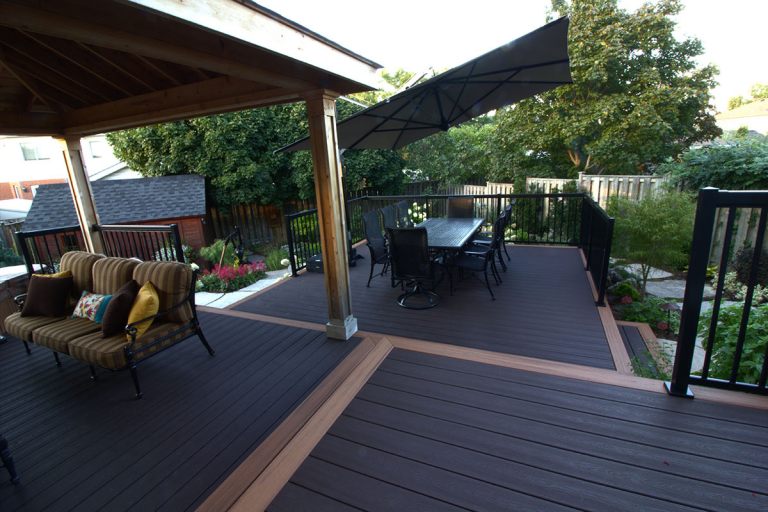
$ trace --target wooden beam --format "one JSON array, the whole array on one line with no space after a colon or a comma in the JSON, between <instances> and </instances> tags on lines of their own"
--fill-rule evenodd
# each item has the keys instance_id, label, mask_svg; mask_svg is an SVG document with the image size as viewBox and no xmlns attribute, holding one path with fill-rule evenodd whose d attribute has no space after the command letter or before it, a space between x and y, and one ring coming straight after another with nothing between
<instances>
[{"instance_id":1,"label":"wooden beam","mask_svg":"<svg viewBox=\"0 0 768 512\"><path fill-rule=\"evenodd\" d=\"M87 171L85 167L79 137L68 137L64 139L58 139L61 145L67 172L67 176L82 234L88 251L94 253L105 253L103 240L100 232L93 228L99 224L99 220Z\"/></svg>"},{"instance_id":2,"label":"wooden beam","mask_svg":"<svg viewBox=\"0 0 768 512\"><path fill-rule=\"evenodd\" d=\"M223 53L217 54L214 48L204 50L185 47L183 40L174 44L158 39L109 26L85 22L75 18L32 7L16 4L0 3L0 25L22 30L66 39L92 45L177 63L192 67L199 67L223 74L280 87L308 90L314 86L302 80L290 77L228 58Z\"/></svg>"},{"instance_id":3,"label":"wooden beam","mask_svg":"<svg viewBox=\"0 0 768 512\"><path fill-rule=\"evenodd\" d=\"M29 136L46 135L50 135L54 136L63 134L63 121L58 114L54 114L23 112L0 112L0 134L7 135L25 135Z\"/></svg>"},{"instance_id":4,"label":"wooden beam","mask_svg":"<svg viewBox=\"0 0 768 512\"><path fill-rule=\"evenodd\" d=\"M83 108L66 113L64 117L67 133L84 135L188 118L204 115L251 108L260 106L300 100L299 91L267 88L264 85L228 77L219 77L202 82L180 86L161 91L135 96L96 106Z\"/></svg>"},{"instance_id":5,"label":"wooden beam","mask_svg":"<svg viewBox=\"0 0 768 512\"><path fill-rule=\"evenodd\" d=\"M352 315L349 276L347 230L345 216L345 203L343 195L342 176L336 129L335 94L328 91L317 91L306 96L315 186L325 285L328 299L329 318L326 331L329 337L337 339L349 339L357 330L357 319Z\"/></svg>"}]
</instances>

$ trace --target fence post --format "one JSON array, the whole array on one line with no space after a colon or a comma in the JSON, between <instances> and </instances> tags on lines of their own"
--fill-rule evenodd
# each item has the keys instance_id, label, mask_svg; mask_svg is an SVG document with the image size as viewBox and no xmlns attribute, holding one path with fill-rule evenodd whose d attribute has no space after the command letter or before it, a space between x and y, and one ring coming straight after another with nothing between
<instances>
[{"instance_id":1,"label":"fence post","mask_svg":"<svg viewBox=\"0 0 768 512\"><path fill-rule=\"evenodd\" d=\"M296 263L296 259L295 255L294 246L293 234L291 226L291 218L288 214L284 216L285 221L287 242L289 251L289 259L291 267L292 276L297 277Z\"/></svg>"},{"instance_id":2,"label":"fence post","mask_svg":"<svg viewBox=\"0 0 768 512\"><path fill-rule=\"evenodd\" d=\"M671 381L665 383L665 388L670 395L684 397L693 398L693 393L689 390L690 375L700 314L713 229L717 210L718 188L707 187L700 190L698 198L687 277L680 323L680 328Z\"/></svg>"}]
</instances>

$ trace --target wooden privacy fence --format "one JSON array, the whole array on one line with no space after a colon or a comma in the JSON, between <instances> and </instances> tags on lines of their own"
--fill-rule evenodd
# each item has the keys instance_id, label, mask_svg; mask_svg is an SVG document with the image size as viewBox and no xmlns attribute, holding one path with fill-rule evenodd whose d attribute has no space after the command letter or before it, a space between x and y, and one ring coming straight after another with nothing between
<instances>
[{"instance_id":1,"label":"wooden privacy fence","mask_svg":"<svg viewBox=\"0 0 768 512\"><path fill-rule=\"evenodd\" d=\"M662 188L668 179L664 176L628 175L589 175L580 172L577 179L526 178L526 188L530 191L532 187L536 187L543 193L551 193L556 189L561 192L567 184L576 184L579 189L589 194L601 207L605 208L609 197L616 196L624 197L634 200L638 200Z\"/></svg>"}]
</instances>

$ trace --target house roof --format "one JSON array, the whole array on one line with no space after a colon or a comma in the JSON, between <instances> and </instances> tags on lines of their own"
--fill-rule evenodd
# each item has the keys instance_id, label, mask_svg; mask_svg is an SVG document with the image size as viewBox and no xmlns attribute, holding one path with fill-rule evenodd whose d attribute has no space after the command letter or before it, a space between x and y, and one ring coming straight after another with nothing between
<instances>
[{"instance_id":1,"label":"house roof","mask_svg":"<svg viewBox=\"0 0 768 512\"><path fill-rule=\"evenodd\" d=\"M204 177L196 175L181 175L175 176L118 180L107 180L90 182L101 224L120 224L205 215L206 211ZM33 231L79 225L69 186L65 183L61 184L40 185L23 227L23 231Z\"/></svg>"},{"instance_id":2,"label":"house roof","mask_svg":"<svg viewBox=\"0 0 768 512\"><path fill-rule=\"evenodd\" d=\"M749 117L759 117L763 116L768 117L768 100L758 100L740 106L736 108L716 115L716 120L737 119Z\"/></svg>"}]
</instances>

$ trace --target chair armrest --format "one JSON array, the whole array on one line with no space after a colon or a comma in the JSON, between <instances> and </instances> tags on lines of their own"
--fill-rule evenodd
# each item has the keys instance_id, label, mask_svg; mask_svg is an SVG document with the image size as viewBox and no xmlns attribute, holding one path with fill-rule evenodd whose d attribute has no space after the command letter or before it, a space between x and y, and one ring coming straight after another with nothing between
<instances>
[{"instance_id":1,"label":"chair armrest","mask_svg":"<svg viewBox=\"0 0 768 512\"><path fill-rule=\"evenodd\" d=\"M22 308L23 308L27 294L26 293L15 296L13 299L19 310L20 312Z\"/></svg>"},{"instance_id":2,"label":"chair armrest","mask_svg":"<svg viewBox=\"0 0 768 512\"><path fill-rule=\"evenodd\" d=\"M189 296L182 301L173 306L155 314L130 323L125 326L124 330L127 335L131 337L131 349L136 341L137 325L148 320L154 321L156 319L166 315L188 303L194 308L194 306L191 302Z\"/></svg>"}]
</instances>

